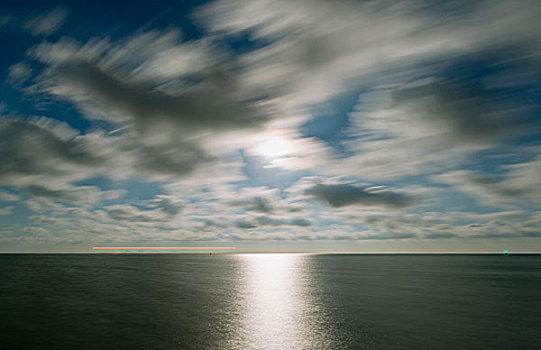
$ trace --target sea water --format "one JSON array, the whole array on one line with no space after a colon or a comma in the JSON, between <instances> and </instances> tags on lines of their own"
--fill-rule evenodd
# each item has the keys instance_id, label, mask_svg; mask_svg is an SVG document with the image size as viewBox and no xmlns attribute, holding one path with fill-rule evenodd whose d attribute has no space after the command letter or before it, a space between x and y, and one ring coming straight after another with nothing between
<instances>
[{"instance_id":1,"label":"sea water","mask_svg":"<svg viewBox=\"0 0 541 350\"><path fill-rule=\"evenodd\" d=\"M0 255L1 348L8 349L541 349L541 256L531 255L263 255L216 255Z\"/></svg>"}]
</instances>

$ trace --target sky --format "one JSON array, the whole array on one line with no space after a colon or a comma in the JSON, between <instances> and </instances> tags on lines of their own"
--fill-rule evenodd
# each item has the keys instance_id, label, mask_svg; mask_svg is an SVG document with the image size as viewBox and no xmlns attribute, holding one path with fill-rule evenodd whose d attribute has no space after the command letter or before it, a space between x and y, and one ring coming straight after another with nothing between
<instances>
[{"instance_id":1,"label":"sky","mask_svg":"<svg viewBox=\"0 0 541 350\"><path fill-rule=\"evenodd\" d=\"M93 246L232 246L243 252L541 252L541 2L536 0L372 1L267 0L167 1L1 1L0 9L0 252L89 252Z\"/></svg>"}]
</instances>

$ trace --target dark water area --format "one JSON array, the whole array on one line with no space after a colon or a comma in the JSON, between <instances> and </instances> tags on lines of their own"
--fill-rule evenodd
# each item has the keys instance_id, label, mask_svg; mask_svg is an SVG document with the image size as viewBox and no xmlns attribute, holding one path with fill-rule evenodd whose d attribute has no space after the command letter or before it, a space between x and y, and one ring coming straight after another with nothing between
<instances>
[{"instance_id":1,"label":"dark water area","mask_svg":"<svg viewBox=\"0 0 541 350\"><path fill-rule=\"evenodd\" d=\"M537 349L541 348L541 255L481 256L461 255L196 255L0 255L1 349Z\"/></svg>"}]
</instances>

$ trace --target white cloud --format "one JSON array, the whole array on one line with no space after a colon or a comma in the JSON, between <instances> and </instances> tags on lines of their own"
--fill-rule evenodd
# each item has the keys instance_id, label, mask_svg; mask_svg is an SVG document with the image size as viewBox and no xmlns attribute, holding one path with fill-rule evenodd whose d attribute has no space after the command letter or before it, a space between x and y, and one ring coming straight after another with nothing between
<instances>
[{"instance_id":1,"label":"white cloud","mask_svg":"<svg viewBox=\"0 0 541 350\"><path fill-rule=\"evenodd\" d=\"M494 206L507 206L511 205L528 206L536 207L541 204L541 182L539 174L541 173L541 159L538 157L531 161L505 166L509 169L504 175L489 175L467 170L459 170L432 176L431 180L452 185L458 190L478 200L485 205Z\"/></svg>"},{"instance_id":2,"label":"white cloud","mask_svg":"<svg viewBox=\"0 0 541 350\"><path fill-rule=\"evenodd\" d=\"M66 20L67 14L66 10L62 8L56 8L47 13L41 14L27 19L24 24L24 29L31 33L32 35L37 36L46 36L52 34L58 30Z\"/></svg>"},{"instance_id":3,"label":"white cloud","mask_svg":"<svg viewBox=\"0 0 541 350\"><path fill-rule=\"evenodd\" d=\"M28 79L31 75L31 69L27 63L20 62L15 64L8 68L8 73L7 82L15 86L19 86Z\"/></svg>"},{"instance_id":4,"label":"white cloud","mask_svg":"<svg viewBox=\"0 0 541 350\"><path fill-rule=\"evenodd\" d=\"M289 102L303 105L320 102L344 90L357 77L371 78L366 74L379 71L406 70L426 59L439 59L495 47L529 41L534 51L541 49L539 36L535 35L535 16L541 12L541 6L534 1L520 1L511 3L503 1L486 1L472 5L464 1L454 1L435 9L422 1L410 1L398 3L394 1L370 2L332 1L280 1L258 0L248 2L239 0L223 0L214 2L201 11L199 17L211 32L232 36L247 33L253 39L269 43L261 48L246 54L241 61L246 68L245 80L256 91L264 91L272 95L287 96ZM441 21L440 12L452 11L456 14L451 20Z\"/></svg>"}]
</instances>

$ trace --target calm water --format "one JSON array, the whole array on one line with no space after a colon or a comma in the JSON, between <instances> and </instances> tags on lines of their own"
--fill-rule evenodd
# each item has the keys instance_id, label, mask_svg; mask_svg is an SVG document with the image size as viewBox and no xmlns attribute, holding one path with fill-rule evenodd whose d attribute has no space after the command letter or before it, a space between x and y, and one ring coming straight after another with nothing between
<instances>
[{"instance_id":1,"label":"calm water","mask_svg":"<svg viewBox=\"0 0 541 350\"><path fill-rule=\"evenodd\" d=\"M0 257L1 347L7 349L417 349L539 349L541 345L541 256L396 256L344 255L340 256L280 255L229 255L225 256L165 255L4 255Z\"/></svg>"}]
</instances>

